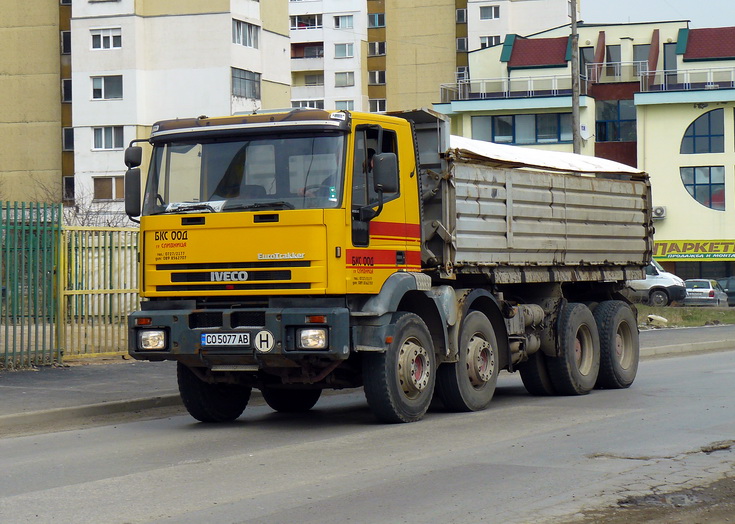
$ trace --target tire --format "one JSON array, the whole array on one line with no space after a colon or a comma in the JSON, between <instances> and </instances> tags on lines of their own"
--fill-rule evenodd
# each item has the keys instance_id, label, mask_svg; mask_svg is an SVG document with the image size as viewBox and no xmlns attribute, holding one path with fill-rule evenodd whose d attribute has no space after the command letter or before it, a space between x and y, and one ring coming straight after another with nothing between
<instances>
[{"instance_id":1,"label":"tire","mask_svg":"<svg viewBox=\"0 0 735 524\"><path fill-rule=\"evenodd\" d=\"M537 396L546 396L555 395L556 391L549 375L547 367L547 357L541 350L531 354L528 361L524 362L518 366L523 384L529 394Z\"/></svg>"},{"instance_id":2,"label":"tire","mask_svg":"<svg viewBox=\"0 0 735 524\"><path fill-rule=\"evenodd\" d=\"M230 384L208 383L201 380L192 372L190 368L178 361L177 366L177 378L180 395L184 405L191 416L199 421L207 423L222 422L229 422L235 420L242 414L248 403L251 393L251 387Z\"/></svg>"},{"instance_id":3,"label":"tire","mask_svg":"<svg viewBox=\"0 0 735 524\"><path fill-rule=\"evenodd\" d=\"M652 291L649 296L648 304L652 306L659 307L667 306L671 303L668 295L665 291L657 289Z\"/></svg>"},{"instance_id":4,"label":"tire","mask_svg":"<svg viewBox=\"0 0 735 524\"><path fill-rule=\"evenodd\" d=\"M283 389L262 387L261 392L266 403L275 411L286 413L292 413L305 412L311 409L318 401L322 393L322 389Z\"/></svg>"},{"instance_id":5,"label":"tire","mask_svg":"<svg viewBox=\"0 0 735 524\"><path fill-rule=\"evenodd\" d=\"M621 389L628 388L633 382L636 376L639 362L640 346L636 318L628 304L621 301L606 301L601 303L593 315L597 324L600 341L600 370L595 387L607 389Z\"/></svg>"},{"instance_id":6,"label":"tire","mask_svg":"<svg viewBox=\"0 0 735 524\"><path fill-rule=\"evenodd\" d=\"M458 362L441 364L438 369L436 386L437 394L447 409L457 412L466 412L483 410L489 405L495 391L498 374L499 354L497 341L492 324L484 314L478 311L472 311L464 319L460 329Z\"/></svg>"},{"instance_id":7,"label":"tire","mask_svg":"<svg viewBox=\"0 0 735 524\"><path fill-rule=\"evenodd\" d=\"M600 367L600 341L596 322L591 312L583 303L568 303L563 309L558 323L560 356L546 359L550 378L556 392L563 395L580 395L589 393L595 387Z\"/></svg>"},{"instance_id":8,"label":"tire","mask_svg":"<svg viewBox=\"0 0 735 524\"><path fill-rule=\"evenodd\" d=\"M363 370L364 391L369 406L374 414L380 421L389 423L412 422L420 420L427 411L433 396L436 379L436 362L433 345L429 330L423 320L415 314L406 312L399 312L394 314L395 335L384 353L364 353L362 362Z\"/></svg>"}]
</instances>

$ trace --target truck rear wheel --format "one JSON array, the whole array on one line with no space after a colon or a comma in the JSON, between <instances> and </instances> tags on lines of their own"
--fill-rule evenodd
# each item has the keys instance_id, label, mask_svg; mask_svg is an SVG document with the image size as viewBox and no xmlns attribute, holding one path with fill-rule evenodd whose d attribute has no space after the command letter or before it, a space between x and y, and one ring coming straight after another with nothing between
<instances>
[{"instance_id":1,"label":"truck rear wheel","mask_svg":"<svg viewBox=\"0 0 735 524\"><path fill-rule=\"evenodd\" d=\"M251 393L251 387L232 384L212 383L205 382L199 379L190 368L178 361L177 366L177 378L180 395L184 405L191 416L202 422L229 422L235 420L242 414L248 403Z\"/></svg>"},{"instance_id":2,"label":"truck rear wheel","mask_svg":"<svg viewBox=\"0 0 735 524\"><path fill-rule=\"evenodd\" d=\"M322 389L281 389L269 387L262 387L261 392L266 403L274 410L279 412L290 413L304 412L310 410L318 401L322 393Z\"/></svg>"},{"instance_id":3,"label":"truck rear wheel","mask_svg":"<svg viewBox=\"0 0 735 524\"><path fill-rule=\"evenodd\" d=\"M478 411L487 408L492 398L497 384L499 354L493 326L485 315L478 311L472 311L464 319L460 328L458 362L442 364L437 371L437 394L447 409L458 412Z\"/></svg>"},{"instance_id":4,"label":"truck rear wheel","mask_svg":"<svg viewBox=\"0 0 735 524\"><path fill-rule=\"evenodd\" d=\"M433 396L436 378L436 362L433 345L429 330L423 320L415 314L406 312L399 312L394 315L395 335L384 353L364 353L363 358L363 376L365 396L372 411L379 420L390 423L413 422L421 419L427 411Z\"/></svg>"},{"instance_id":5,"label":"truck rear wheel","mask_svg":"<svg viewBox=\"0 0 735 524\"><path fill-rule=\"evenodd\" d=\"M549 396L557 393L550 378L546 363L548 358L544 353L538 351L530 355L529 359L518 366L522 381L526 389L531 395L540 396Z\"/></svg>"},{"instance_id":6,"label":"truck rear wheel","mask_svg":"<svg viewBox=\"0 0 735 524\"><path fill-rule=\"evenodd\" d=\"M635 379L639 362L639 339L636 319L629 305L621 301L606 301L601 303L593 314L597 324L600 340L600 370L596 387L608 389L621 389L629 387Z\"/></svg>"},{"instance_id":7,"label":"truck rear wheel","mask_svg":"<svg viewBox=\"0 0 735 524\"><path fill-rule=\"evenodd\" d=\"M600 341L596 322L590 310L582 303L569 303L564 307L559 320L559 344L560 356L547 359L547 366L551 380L557 393L567 395L579 395L589 393L595 386L599 372L600 364Z\"/></svg>"}]
</instances>

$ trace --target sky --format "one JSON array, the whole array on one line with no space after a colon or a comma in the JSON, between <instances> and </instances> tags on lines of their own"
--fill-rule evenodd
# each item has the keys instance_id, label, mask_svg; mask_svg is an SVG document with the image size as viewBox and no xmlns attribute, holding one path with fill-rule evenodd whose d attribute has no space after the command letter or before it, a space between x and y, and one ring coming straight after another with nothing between
<instances>
[{"instance_id":1,"label":"sky","mask_svg":"<svg viewBox=\"0 0 735 524\"><path fill-rule=\"evenodd\" d=\"M676 20L691 20L689 28L735 26L735 0L579 0L581 8L581 14L580 19L587 23L617 23L663 21Z\"/></svg>"}]
</instances>

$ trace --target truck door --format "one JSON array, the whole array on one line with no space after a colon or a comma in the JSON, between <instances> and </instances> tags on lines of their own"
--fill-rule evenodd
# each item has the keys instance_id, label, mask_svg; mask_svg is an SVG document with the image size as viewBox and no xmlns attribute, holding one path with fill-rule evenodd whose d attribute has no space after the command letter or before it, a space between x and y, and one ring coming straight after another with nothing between
<instances>
[{"instance_id":1,"label":"truck door","mask_svg":"<svg viewBox=\"0 0 735 524\"><path fill-rule=\"evenodd\" d=\"M361 216L361 209L369 208L378 210L380 197L373 183L373 156L377 153L393 153L398 155L397 138L396 131L376 125L356 126L354 146L354 159L351 194L351 248L347 250L348 288L355 292L377 292L388 277L398 270L406 268L407 243L405 206L401 198L401 187L395 192L383 193L383 210L371 220ZM399 173L401 169L402 158L398 158Z\"/></svg>"}]
</instances>

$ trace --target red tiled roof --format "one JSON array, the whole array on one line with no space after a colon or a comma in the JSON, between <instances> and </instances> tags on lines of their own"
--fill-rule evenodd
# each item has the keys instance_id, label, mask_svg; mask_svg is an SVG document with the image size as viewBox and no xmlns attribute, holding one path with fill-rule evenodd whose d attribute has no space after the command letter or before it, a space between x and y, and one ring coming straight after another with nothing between
<instances>
[{"instance_id":1,"label":"red tiled roof","mask_svg":"<svg viewBox=\"0 0 735 524\"><path fill-rule=\"evenodd\" d=\"M684 60L726 58L731 58L735 57L735 27L724 27L720 28L711 28L693 29L689 30L686 49L684 56Z\"/></svg>"},{"instance_id":2,"label":"red tiled roof","mask_svg":"<svg viewBox=\"0 0 735 524\"><path fill-rule=\"evenodd\" d=\"M557 38L516 38L514 42L513 48L509 64L509 68L535 67L548 66L565 66L568 43L568 37L561 37Z\"/></svg>"}]
</instances>

